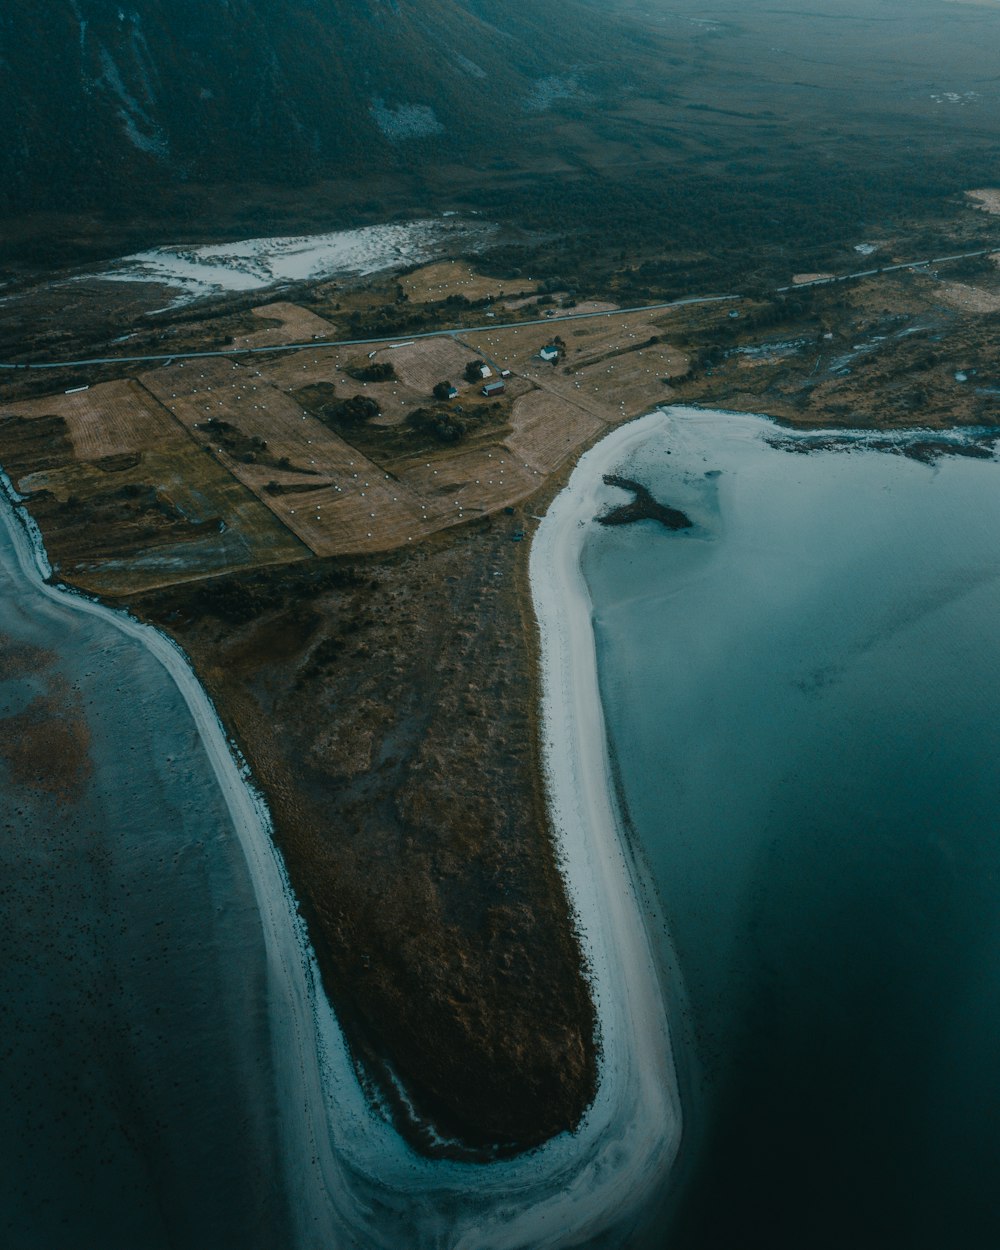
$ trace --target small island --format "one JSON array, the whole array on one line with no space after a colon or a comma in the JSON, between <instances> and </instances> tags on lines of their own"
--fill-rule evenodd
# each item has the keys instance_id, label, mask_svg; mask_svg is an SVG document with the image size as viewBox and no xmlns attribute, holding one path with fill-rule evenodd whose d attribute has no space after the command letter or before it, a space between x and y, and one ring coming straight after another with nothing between
<instances>
[{"instance_id":1,"label":"small island","mask_svg":"<svg viewBox=\"0 0 1000 1250\"><path fill-rule=\"evenodd\" d=\"M672 531L692 528L693 523L683 512L656 501L647 488L632 480L616 475L608 474L603 477L604 483L633 493L634 499L629 503L612 509L595 518L599 523L606 526L628 525L643 520L656 520Z\"/></svg>"}]
</instances>

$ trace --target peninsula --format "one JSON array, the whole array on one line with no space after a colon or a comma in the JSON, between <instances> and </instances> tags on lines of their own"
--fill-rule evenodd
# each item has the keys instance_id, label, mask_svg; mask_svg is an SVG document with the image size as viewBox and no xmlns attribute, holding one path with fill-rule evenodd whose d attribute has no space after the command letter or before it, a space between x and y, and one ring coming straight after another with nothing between
<instances>
[{"instance_id":1,"label":"peninsula","mask_svg":"<svg viewBox=\"0 0 1000 1250\"><path fill-rule=\"evenodd\" d=\"M620 309L610 300L573 300L554 326L537 281L486 275L465 261L435 261L389 277L306 286L293 298L199 319L180 313L156 334L176 355L155 361L12 371L0 411L0 458L41 529L57 578L158 624L183 646L263 789L330 996L357 1058L414 1142L431 1151L484 1157L533 1145L579 1123L596 1090L599 1051L580 947L554 849L543 782L535 671L537 644L527 573L527 539L580 453L620 423L665 402L725 404L806 424L911 422L906 392L940 288L905 254L892 272L736 300L689 298L650 310ZM474 329L373 341L365 352L339 341L347 309L354 327L377 323L402 290L417 322L449 317L453 293L504 313ZM954 379L941 346L919 376L927 424L988 422L988 400ZM988 371L988 319L971 311L951 318L949 340L967 369ZM613 524L649 517L676 529L688 522L625 476L607 475L636 498L602 519ZM951 221L953 252L974 251L985 216L971 205ZM989 293L997 281L992 265L977 264L964 286ZM500 399L482 396L482 365L505 381ZM456 396L436 397L442 380Z\"/></svg>"}]
</instances>

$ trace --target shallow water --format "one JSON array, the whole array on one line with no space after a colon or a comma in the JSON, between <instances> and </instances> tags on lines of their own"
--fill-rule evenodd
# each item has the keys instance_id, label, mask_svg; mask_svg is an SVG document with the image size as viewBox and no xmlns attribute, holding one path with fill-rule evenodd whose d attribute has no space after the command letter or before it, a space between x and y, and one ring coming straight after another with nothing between
<instances>
[{"instance_id":1,"label":"shallow water","mask_svg":"<svg viewBox=\"0 0 1000 1250\"><path fill-rule=\"evenodd\" d=\"M271 1248L290 1244L280 1159L265 987L265 955L260 922L242 851L216 780L179 691L147 649L99 618L82 615L45 597L20 572L0 504L0 914L4 937L0 979L0 1242L17 1250L57 1250L93 1246L107 1250L188 1246Z\"/></svg>"},{"instance_id":2,"label":"shallow water","mask_svg":"<svg viewBox=\"0 0 1000 1250\"><path fill-rule=\"evenodd\" d=\"M851 451L791 454L766 445L776 428L758 419L674 410L644 446L615 468L697 522L690 533L670 533L653 524L588 532L582 565L593 598L602 696L629 816L653 871L688 994L691 1056L700 1078L685 1119L699 1127L689 1138L677 1218L663 1242L674 1249L1000 1246L1000 1207L992 1174L1000 1152L1000 768L1000 661L993 641L1000 610L1000 464L949 457L933 468L854 444Z\"/></svg>"}]
</instances>

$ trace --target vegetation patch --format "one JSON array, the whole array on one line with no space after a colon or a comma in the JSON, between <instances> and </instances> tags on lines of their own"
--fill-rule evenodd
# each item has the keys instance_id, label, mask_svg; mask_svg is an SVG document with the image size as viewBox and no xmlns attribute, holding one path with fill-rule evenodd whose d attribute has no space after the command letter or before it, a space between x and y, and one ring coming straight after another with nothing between
<instances>
[{"instance_id":1,"label":"vegetation patch","mask_svg":"<svg viewBox=\"0 0 1000 1250\"><path fill-rule=\"evenodd\" d=\"M244 463L254 463L262 453L267 452L267 442L260 436L248 436L240 428L229 422L216 418L211 418L207 422L196 424L195 428L210 434L212 439L212 445L216 445Z\"/></svg>"},{"instance_id":2,"label":"vegetation patch","mask_svg":"<svg viewBox=\"0 0 1000 1250\"><path fill-rule=\"evenodd\" d=\"M395 368L391 362L367 361L363 363L354 363L344 366L343 371L356 381L376 383L396 380L397 376Z\"/></svg>"}]
</instances>

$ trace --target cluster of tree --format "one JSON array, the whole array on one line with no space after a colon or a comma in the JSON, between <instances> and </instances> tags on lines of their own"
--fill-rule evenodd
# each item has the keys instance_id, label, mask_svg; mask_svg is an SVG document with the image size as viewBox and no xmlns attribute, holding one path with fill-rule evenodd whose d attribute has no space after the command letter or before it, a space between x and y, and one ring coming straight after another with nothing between
<instances>
[{"instance_id":1,"label":"cluster of tree","mask_svg":"<svg viewBox=\"0 0 1000 1250\"><path fill-rule=\"evenodd\" d=\"M365 382L382 382L396 380L397 376L394 367L391 362L384 362L370 361L365 363L346 367L344 371L355 380Z\"/></svg>"},{"instance_id":2,"label":"cluster of tree","mask_svg":"<svg viewBox=\"0 0 1000 1250\"><path fill-rule=\"evenodd\" d=\"M154 610L162 617L165 612L177 612L194 617L209 615L233 625L243 624L271 611L283 610L299 602L304 592L311 600L319 591L327 589L362 588L366 581L350 566L342 567L312 562L309 567L297 569L293 567L234 574L170 589L153 595Z\"/></svg>"},{"instance_id":3,"label":"cluster of tree","mask_svg":"<svg viewBox=\"0 0 1000 1250\"><path fill-rule=\"evenodd\" d=\"M222 446L227 452L246 463L253 463L259 455L267 450L268 445L265 439L256 435L247 435L237 426L227 421L213 417L196 427L209 433L214 441Z\"/></svg>"},{"instance_id":4,"label":"cluster of tree","mask_svg":"<svg viewBox=\"0 0 1000 1250\"><path fill-rule=\"evenodd\" d=\"M981 178L983 152L975 153L971 150L927 152L919 162L909 153L880 153L879 160L830 162L785 157L779 174L758 157L734 156L721 177L690 166L630 171L628 179L592 173L574 180L533 178L529 184L485 187L479 197L483 209L496 219L511 220L543 237L536 244L511 244L492 249L482 268L506 276L533 273L558 274L561 287L608 290L641 298L670 298L717 285L760 281L769 286L779 277L787 279L789 253L794 252L798 265L820 268L836 264L832 244L863 236L875 222L884 223L943 204L946 197ZM575 224L571 235L564 230L567 219ZM942 254L932 245L926 254Z\"/></svg>"},{"instance_id":5,"label":"cluster of tree","mask_svg":"<svg viewBox=\"0 0 1000 1250\"><path fill-rule=\"evenodd\" d=\"M482 377L482 369L486 367L486 362L481 359L468 361L464 371L464 376L466 381L472 383L479 381Z\"/></svg>"},{"instance_id":6,"label":"cluster of tree","mask_svg":"<svg viewBox=\"0 0 1000 1250\"><path fill-rule=\"evenodd\" d=\"M405 423L413 430L442 444L453 444L459 442L465 435L470 424L452 410L435 407L421 407L409 412Z\"/></svg>"},{"instance_id":7,"label":"cluster of tree","mask_svg":"<svg viewBox=\"0 0 1000 1250\"><path fill-rule=\"evenodd\" d=\"M331 424L351 426L359 426L367 423L382 415L378 402L369 396L357 395L325 406L322 415L324 420Z\"/></svg>"},{"instance_id":8,"label":"cluster of tree","mask_svg":"<svg viewBox=\"0 0 1000 1250\"><path fill-rule=\"evenodd\" d=\"M317 676L332 666L342 654L344 649L344 638L334 635L322 639L313 650L305 667L299 672L297 680L299 684L309 679Z\"/></svg>"},{"instance_id":9,"label":"cluster of tree","mask_svg":"<svg viewBox=\"0 0 1000 1250\"><path fill-rule=\"evenodd\" d=\"M996 267L990 255L975 257L967 257L957 262L950 264L947 268L947 276L953 278L972 278L985 275L995 275Z\"/></svg>"}]
</instances>

